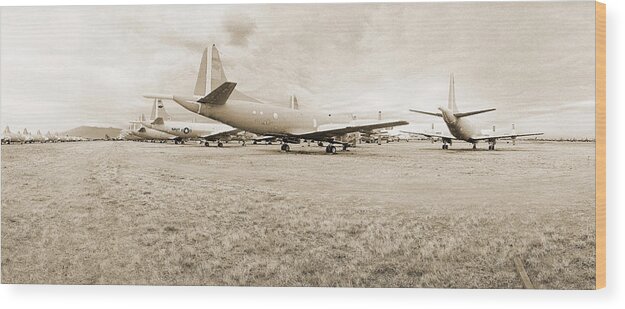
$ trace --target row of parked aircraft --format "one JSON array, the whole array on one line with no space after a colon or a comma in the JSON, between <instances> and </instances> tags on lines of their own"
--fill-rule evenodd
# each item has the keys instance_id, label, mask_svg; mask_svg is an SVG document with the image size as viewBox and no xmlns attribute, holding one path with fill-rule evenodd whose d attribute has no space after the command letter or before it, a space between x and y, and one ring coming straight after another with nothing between
<instances>
[{"instance_id":1,"label":"row of parked aircraft","mask_svg":"<svg viewBox=\"0 0 625 309\"><path fill-rule=\"evenodd\" d=\"M304 141L314 141L320 144L327 143L326 152L335 154L337 150L336 146L341 146L344 151L363 136L372 136L380 141L380 135L385 133L386 128L407 125L408 121L397 119L384 120L379 115L377 119L358 119L351 114L335 114L301 109L293 96L289 107L276 104L268 104L236 90L237 83L227 80L217 48L213 44L211 54L211 67L210 92L206 92L207 59L208 49L204 49L194 93L185 95L151 94L143 96L154 100L157 115L162 108L162 100L173 101L192 113L217 121L224 125L207 128L203 131L197 130L199 134L191 135L195 131L193 124L168 121L158 115L150 121L141 120L139 130L152 130L167 134L169 139L176 139L181 142L189 138L197 138L207 142L215 139L219 143L224 138L230 138L244 132L253 132L256 136L254 141L269 140L278 140L282 142L281 150L287 152L291 149L289 144L298 144ZM468 112L459 112L455 100L455 89L453 73L450 78L448 106L439 108L439 112L429 112L411 109L411 111L443 118L451 135L434 132L418 132L402 131L402 133L420 135L434 139L440 139L443 143L442 149L448 149L453 140L462 140L473 144L474 149L478 142L488 142L489 150L494 150L498 139L515 139L522 136L541 135L542 132L525 133L519 134L515 132L501 134L488 130L480 130L468 121L467 117L496 110L493 108Z\"/></svg>"},{"instance_id":2,"label":"row of parked aircraft","mask_svg":"<svg viewBox=\"0 0 625 309\"><path fill-rule=\"evenodd\" d=\"M4 129L1 141L2 141L2 144L13 144L17 143L21 144L30 143L36 143L59 142L71 142L82 141L86 140L85 138L74 136L67 135L56 133L55 134L48 132L44 135L39 131L34 135L30 133L25 129L21 132L12 132L8 126Z\"/></svg>"}]
</instances>

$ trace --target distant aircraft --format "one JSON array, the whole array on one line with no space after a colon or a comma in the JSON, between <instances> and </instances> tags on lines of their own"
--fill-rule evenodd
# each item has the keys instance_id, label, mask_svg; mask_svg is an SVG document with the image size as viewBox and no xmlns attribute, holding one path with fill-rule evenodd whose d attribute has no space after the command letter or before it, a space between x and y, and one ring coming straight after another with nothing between
<instances>
[{"instance_id":1,"label":"distant aircraft","mask_svg":"<svg viewBox=\"0 0 625 309\"><path fill-rule=\"evenodd\" d=\"M241 96L241 93L235 90L236 83L227 82L216 47L213 44L212 53L213 71L219 72L219 76L211 75L211 88L216 84L222 84L203 97L171 95L147 95L147 98L170 99L190 111L221 122L242 130L254 133L266 137L280 138L282 142L281 150L286 152L290 151L289 143L298 144L303 140L311 140L327 142L326 153L336 153L336 147L332 144L341 144L346 151L350 144L339 141L339 137L349 133L408 124L408 122L401 120L353 120L327 113L305 111L269 104L265 104L255 99Z\"/></svg>"},{"instance_id":2,"label":"distant aircraft","mask_svg":"<svg viewBox=\"0 0 625 309\"><path fill-rule=\"evenodd\" d=\"M33 140L34 142L45 143L48 139L44 136L42 134L40 130L38 130L36 134L36 135L33 136Z\"/></svg>"},{"instance_id":3,"label":"distant aircraft","mask_svg":"<svg viewBox=\"0 0 625 309\"><path fill-rule=\"evenodd\" d=\"M10 131L9 127L8 126L3 130L2 143L5 144L18 143L22 143L24 142L24 138L22 136L19 132L14 133Z\"/></svg>"},{"instance_id":4,"label":"distant aircraft","mask_svg":"<svg viewBox=\"0 0 625 309\"><path fill-rule=\"evenodd\" d=\"M138 122L139 126L135 130L130 131L130 135L140 138L144 140L155 141L170 141L168 140L174 141L178 140L178 137L174 135L149 128L141 124L146 121L145 115L142 114Z\"/></svg>"},{"instance_id":5,"label":"distant aircraft","mask_svg":"<svg viewBox=\"0 0 625 309\"><path fill-rule=\"evenodd\" d=\"M34 139L32 135L30 134L26 128L25 127L21 135L25 143L33 143Z\"/></svg>"},{"instance_id":6,"label":"distant aircraft","mask_svg":"<svg viewBox=\"0 0 625 309\"><path fill-rule=\"evenodd\" d=\"M473 126L471 122L466 117L487 112L494 111L495 108L486 109L468 112L459 112L456 105L455 98L454 74L450 74L450 79L448 103L448 107L439 107L440 112L430 112L412 109L410 111L443 118L452 136L443 134L420 132L411 132L403 131L407 133L419 134L431 138L440 138L443 142L442 149L448 149L453 140L463 140L473 144L473 149L476 149L476 144L480 141L487 141L489 144L489 150L495 150L495 145L497 140L510 138L514 141L517 137L539 135L543 134L542 132L530 133L524 133L518 134L514 132L507 134L498 134L493 131L485 130L480 130Z\"/></svg>"},{"instance_id":7,"label":"distant aircraft","mask_svg":"<svg viewBox=\"0 0 625 309\"><path fill-rule=\"evenodd\" d=\"M51 133L52 132L48 131L45 136L49 142L59 142L60 140L59 136Z\"/></svg>"},{"instance_id":8,"label":"distant aircraft","mask_svg":"<svg viewBox=\"0 0 625 309\"><path fill-rule=\"evenodd\" d=\"M164 111L164 107L160 99L155 99L155 103L157 106L156 118L151 121L144 121L140 123L146 127L173 135L179 137L175 141L175 143L184 143L185 140L192 139L198 139L202 141L207 148L210 141L217 142L217 147L223 147L223 141L239 139L238 134L242 131L223 124L186 122L165 120L160 111ZM245 145L245 141L243 138L243 145Z\"/></svg>"}]
</instances>

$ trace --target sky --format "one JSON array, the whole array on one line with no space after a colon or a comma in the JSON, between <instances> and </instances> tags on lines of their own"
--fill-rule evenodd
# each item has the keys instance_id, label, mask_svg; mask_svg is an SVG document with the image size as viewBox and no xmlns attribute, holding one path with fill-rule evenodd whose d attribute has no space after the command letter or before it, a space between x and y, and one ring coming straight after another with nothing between
<instances>
[{"instance_id":1,"label":"sky","mask_svg":"<svg viewBox=\"0 0 625 309\"><path fill-rule=\"evenodd\" d=\"M0 8L0 125L18 129L61 131L83 125L125 127L142 113L149 115L152 101L141 96L148 93L189 94L193 91L203 48L214 44L218 46L228 79L238 83L237 89L271 104L289 105L289 96L295 93L302 109L317 109L333 112L355 113L362 117L374 117L380 109L384 118L398 118L410 121L412 129L444 128L443 120L409 112L408 108L432 110L447 104L449 73L455 74L456 100L460 112L495 107L497 111L472 117L477 124L486 129L494 125L504 133L514 122L518 131L544 131L546 137L594 137L594 51L594 1L575 2L529 2L358 4L287 4L15 7ZM165 106L177 120L191 120L198 117L172 103Z\"/></svg>"}]
</instances>

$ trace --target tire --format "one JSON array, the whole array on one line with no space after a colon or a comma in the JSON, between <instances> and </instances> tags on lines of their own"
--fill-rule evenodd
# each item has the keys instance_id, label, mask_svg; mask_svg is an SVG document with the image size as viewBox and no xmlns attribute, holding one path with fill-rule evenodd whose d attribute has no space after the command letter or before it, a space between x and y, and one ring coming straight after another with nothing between
<instances>
[{"instance_id":1,"label":"tire","mask_svg":"<svg viewBox=\"0 0 625 309\"><path fill-rule=\"evenodd\" d=\"M219 147L223 147L223 143L222 142L218 142L217 146Z\"/></svg>"},{"instance_id":2,"label":"tire","mask_svg":"<svg viewBox=\"0 0 625 309\"><path fill-rule=\"evenodd\" d=\"M209 147L209 142L208 141L204 143L205 148L206 147Z\"/></svg>"},{"instance_id":3,"label":"tire","mask_svg":"<svg viewBox=\"0 0 625 309\"><path fill-rule=\"evenodd\" d=\"M332 154L336 154L336 147L334 146L329 146L329 152Z\"/></svg>"}]
</instances>

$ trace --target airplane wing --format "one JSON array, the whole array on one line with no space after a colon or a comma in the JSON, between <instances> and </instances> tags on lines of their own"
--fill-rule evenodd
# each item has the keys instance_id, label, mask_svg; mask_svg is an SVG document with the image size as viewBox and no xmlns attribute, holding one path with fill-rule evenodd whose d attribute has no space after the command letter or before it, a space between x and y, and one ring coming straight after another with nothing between
<instances>
[{"instance_id":1,"label":"airplane wing","mask_svg":"<svg viewBox=\"0 0 625 309\"><path fill-rule=\"evenodd\" d=\"M531 133L511 134L504 134L500 135L484 136L472 137L471 139L478 141L479 140L500 139L514 138L518 137L529 136L533 136L545 134L542 132L534 132L536 133Z\"/></svg>"},{"instance_id":2,"label":"airplane wing","mask_svg":"<svg viewBox=\"0 0 625 309\"><path fill-rule=\"evenodd\" d=\"M448 135L438 134L433 133L415 132L399 130L401 131L399 132L411 134L416 134L425 136L431 138L431 137L447 139L456 140L456 138L452 136Z\"/></svg>"},{"instance_id":3,"label":"airplane wing","mask_svg":"<svg viewBox=\"0 0 625 309\"><path fill-rule=\"evenodd\" d=\"M347 124L327 124L318 126L316 131L288 134L291 136L303 139L320 140L326 140L331 138L349 133L364 131L369 131L375 129L405 125L409 123L401 120L387 121L372 120L370 121L360 121Z\"/></svg>"},{"instance_id":4,"label":"airplane wing","mask_svg":"<svg viewBox=\"0 0 625 309\"><path fill-rule=\"evenodd\" d=\"M200 136L201 139L208 140L217 140L234 135L242 131L238 129L232 129L234 130L230 130L218 132L211 134Z\"/></svg>"}]
</instances>

